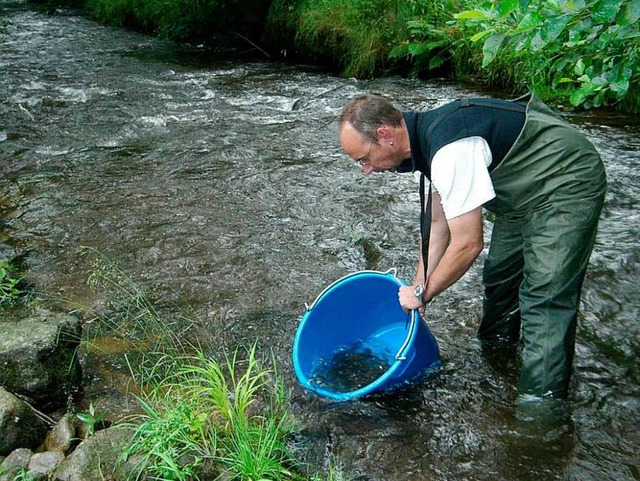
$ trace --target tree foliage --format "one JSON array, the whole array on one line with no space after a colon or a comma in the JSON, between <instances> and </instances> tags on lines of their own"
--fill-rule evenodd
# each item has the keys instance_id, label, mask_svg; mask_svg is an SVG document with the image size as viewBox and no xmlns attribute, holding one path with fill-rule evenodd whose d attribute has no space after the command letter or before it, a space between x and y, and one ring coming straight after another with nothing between
<instances>
[{"instance_id":1,"label":"tree foliage","mask_svg":"<svg viewBox=\"0 0 640 481\"><path fill-rule=\"evenodd\" d=\"M640 76L640 0L503 0L479 3L476 7L455 14L456 18L467 39L474 43L482 42L482 67L487 68L499 57L507 57L514 63L526 63L528 72L528 80L532 86L550 86L555 89L564 88L568 90L571 104L588 108L614 104L624 99L633 89L637 89Z\"/></svg>"}]
</instances>

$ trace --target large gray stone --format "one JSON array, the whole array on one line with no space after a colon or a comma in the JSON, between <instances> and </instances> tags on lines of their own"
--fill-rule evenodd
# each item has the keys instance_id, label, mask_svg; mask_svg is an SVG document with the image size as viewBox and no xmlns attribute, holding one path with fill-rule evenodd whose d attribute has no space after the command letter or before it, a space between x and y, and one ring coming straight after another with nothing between
<instances>
[{"instance_id":1,"label":"large gray stone","mask_svg":"<svg viewBox=\"0 0 640 481\"><path fill-rule=\"evenodd\" d=\"M19 448L28 448L35 449L43 440L47 432L48 428L47 424L38 417L28 404L18 398L0 387L0 455L6 455Z\"/></svg>"},{"instance_id":2,"label":"large gray stone","mask_svg":"<svg viewBox=\"0 0 640 481\"><path fill-rule=\"evenodd\" d=\"M46 451L45 452L33 454L29 461L28 468L28 475L35 480L47 480L64 458L64 454L60 452Z\"/></svg>"},{"instance_id":3,"label":"large gray stone","mask_svg":"<svg viewBox=\"0 0 640 481\"><path fill-rule=\"evenodd\" d=\"M81 379L81 369L75 353L81 337L81 321L71 316L42 310L31 316L17 321L13 320L0 321L0 386L14 393L26 396L39 406L50 407L66 403L69 393L80 385Z\"/></svg>"},{"instance_id":4,"label":"large gray stone","mask_svg":"<svg viewBox=\"0 0 640 481\"><path fill-rule=\"evenodd\" d=\"M51 479L55 481L83 481L110 478L118 481L127 479L126 471L120 460L124 448L130 440L133 434L131 429L120 426L115 426L97 432L92 436L81 442L73 452L63 460L53 474Z\"/></svg>"},{"instance_id":5,"label":"large gray stone","mask_svg":"<svg viewBox=\"0 0 640 481\"><path fill-rule=\"evenodd\" d=\"M32 454L31 450L24 448L20 448L10 453L0 466L2 474L0 474L0 481L14 481L14 478L21 472L27 469L30 458Z\"/></svg>"},{"instance_id":6,"label":"large gray stone","mask_svg":"<svg viewBox=\"0 0 640 481\"><path fill-rule=\"evenodd\" d=\"M46 451L56 451L66 454L80 441L77 434L78 423L75 417L71 414L67 413L60 419L47 436L44 442L44 447Z\"/></svg>"}]
</instances>

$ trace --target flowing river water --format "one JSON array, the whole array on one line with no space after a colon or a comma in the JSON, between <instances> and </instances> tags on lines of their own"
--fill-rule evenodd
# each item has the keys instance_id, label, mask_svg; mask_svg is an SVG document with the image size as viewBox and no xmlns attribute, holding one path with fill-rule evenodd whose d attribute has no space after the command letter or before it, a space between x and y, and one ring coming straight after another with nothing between
<instances>
[{"instance_id":1,"label":"flowing river water","mask_svg":"<svg viewBox=\"0 0 640 481\"><path fill-rule=\"evenodd\" d=\"M481 312L481 259L456 285L429 306L428 323L440 345L444 364L439 374L402 395L338 404L309 396L294 380L290 348L301 313L324 287L343 275L360 270L397 268L400 276L412 279L419 231L417 185L412 175L376 174L367 177L339 151L335 120L345 101L366 90L387 94L403 109L428 109L460 96L487 94L444 81L417 81L393 77L366 81L338 77L314 67L253 60L237 55L219 55L196 46L188 48L129 32L105 28L69 11L36 9L32 4L3 0L0 5L0 240L25 252L27 277L43 292L80 303L93 301L85 283L90 269L86 256L78 255L79 246L90 246L114 261L164 300L188 304L201 320L198 326L201 343L229 348L256 341L262 352L273 350L280 372L292 394L291 410L298 426L294 443L301 460L320 470L335 456L351 479L392 481L453 480L640 480L639 280L640 126L637 117L611 114L567 115L600 149L608 170L609 190L581 304L572 392L562 418L550 424L518 413L514 405L515 366L506 361L500 367L483 357L474 339ZM117 356L91 361L85 366L86 394L113 417L136 410L127 389L127 368ZM102 352L119 351L107 342Z\"/></svg>"}]
</instances>

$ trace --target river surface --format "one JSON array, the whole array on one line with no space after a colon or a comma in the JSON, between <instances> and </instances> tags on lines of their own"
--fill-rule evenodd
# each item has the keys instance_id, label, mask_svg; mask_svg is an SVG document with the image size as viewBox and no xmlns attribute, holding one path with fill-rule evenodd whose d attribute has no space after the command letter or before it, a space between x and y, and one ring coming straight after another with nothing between
<instances>
[{"instance_id":1,"label":"river surface","mask_svg":"<svg viewBox=\"0 0 640 481\"><path fill-rule=\"evenodd\" d=\"M463 279L429 306L427 322L440 344L444 364L439 374L404 394L340 404L314 398L299 388L292 371L291 344L300 316L324 287L344 275L360 270L397 268L400 276L412 279L417 245L419 204L415 179L410 175L376 174L367 177L339 151L335 120L346 100L369 90L386 94L405 109L430 109L460 96L487 94L447 82L385 78L368 81L342 78L315 67L247 59L238 53L220 54L100 26L67 10L40 11L29 3L0 1L0 240L24 252L27 277L41 292L82 305L95 301L85 284L91 267L77 249L87 245L113 261L161 299L186 306L197 316L200 342L229 349L257 340L261 352L273 351L292 398L291 409L299 427L294 443L301 460L320 471L335 457L351 479L395 481L452 480L640 480L639 269L640 125L636 116L589 114L568 116L602 151L610 183L599 234L584 287L571 397L556 421L521 413L514 406L516 367L503 359L501 367L483 357L474 339L481 312L481 258ZM126 388L127 366L115 356L99 359L85 356L86 394L113 417L136 409ZM100 353L118 353L119 346L106 342Z\"/></svg>"}]
</instances>

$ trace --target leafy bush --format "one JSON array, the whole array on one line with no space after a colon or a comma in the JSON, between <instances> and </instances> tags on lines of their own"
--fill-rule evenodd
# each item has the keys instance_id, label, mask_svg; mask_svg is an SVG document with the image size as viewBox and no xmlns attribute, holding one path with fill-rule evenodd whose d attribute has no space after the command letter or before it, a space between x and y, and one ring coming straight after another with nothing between
<instances>
[{"instance_id":1,"label":"leafy bush","mask_svg":"<svg viewBox=\"0 0 640 481\"><path fill-rule=\"evenodd\" d=\"M528 83L533 87L550 86L555 89L566 89L572 105L586 108L617 104L637 88L640 76L640 0L503 0L496 2L482 2L475 7L455 15L466 38L475 43L482 41L482 68L489 68L499 57L506 57L512 65L524 64Z\"/></svg>"},{"instance_id":2,"label":"leafy bush","mask_svg":"<svg viewBox=\"0 0 640 481\"><path fill-rule=\"evenodd\" d=\"M459 0L443 0L439 1L419 0L407 0L403 5L401 11L404 22L404 28L399 32L401 40L389 53L389 57L397 59L403 58L412 64L411 75L417 75L423 72L439 69L452 58L452 48L459 36L459 31L450 25L454 13L460 11L461 7Z\"/></svg>"},{"instance_id":3,"label":"leafy bush","mask_svg":"<svg viewBox=\"0 0 640 481\"><path fill-rule=\"evenodd\" d=\"M293 38L293 48L305 54L333 62L344 68L343 72L344 76L370 77L385 71L389 64L388 55L398 31L404 24L401 14L403 2L399 0L275 0L271 7L267 28L271 39L281 42L286 41L286 37Z\"/></svg>"},{"instance_id":4,"label":"leafy bush","mask_svg":"<svg viewBox=\"0 0 640 481\"><path fill-rule=\"evenodd\" d=\"M234 33L250 33L261 32L269 2L264 0L92 0L87 0L86 6L90 14L99 22L115 26L136 29L179 40L197 39L202 40L212 39L216 35Z\"/></svg>"},{"instance_id":5,"label":"leafy bush","mask_svg":"<svg viewBox=\"0 0 640 481\"><path fill-rule=\"evenodd\" d=\"M221 364L200 352L178 361L180 367L170 376L155 386L145 399L140 401L144 411L131 443L125 451L125 458L135 455L139 456L141 470L157 479L186 481L199 479L198 475L227 470L230 479L254 480L269 479L274 481L292 479L296 477L287 466L294 464L285 441L290 430L284 390L279 380L274 378L275 371L263 368L257 359L254 346L247 351L247 359L241 360L237 352Z\"/></svg>"}]
</instances>

